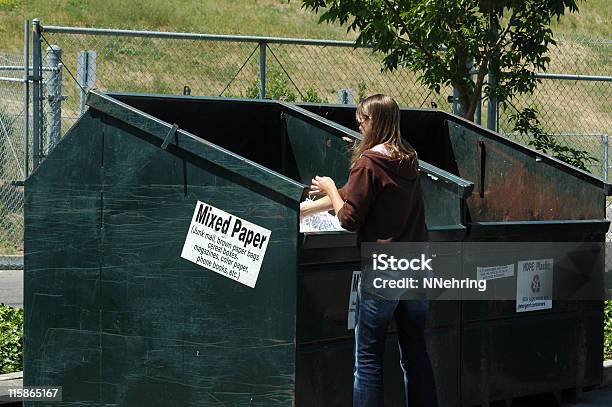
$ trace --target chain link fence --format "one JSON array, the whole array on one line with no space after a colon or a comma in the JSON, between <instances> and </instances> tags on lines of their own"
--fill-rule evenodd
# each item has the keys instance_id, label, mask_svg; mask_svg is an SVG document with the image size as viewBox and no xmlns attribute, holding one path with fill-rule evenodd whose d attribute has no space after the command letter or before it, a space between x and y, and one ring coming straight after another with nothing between
<instances>
[{"instance_id":1,"label":"chain link fence","mask_svg":"<svg viewBox=\"0 0 612 407\"><path fill-rule=\"evenodd\" d=\"M588 152L597 162L588 166L591 173L606 179L609 166L607 150L608 146L608 136L612 135L612 40L580 37L576 38L565 38L561 37L550 54L551 61L549 71L556 74L542 76L538 85L533 94L522 95L517 97L506 106L500 107L499 120L499 132L506 134L520 142L527 143L529 139L512 136L513 124L510 119L511 115L525 108L536 108L544 132L555 135L560 144Z\"/></svg>"},{"instance_id":2,"label":"chain link fence","mask_svg":"<svg viewBox=\"0 0 612 407\"><path fill-rule=\"evenodd\" d=\"M418 75L403 68L392 72L381 72L381 57L368 48L355 48L350 42L298 40L256 37L236 37L189 34L138 32L57 27L43 27L41 40L43 69L42 84L43 109L41 128L41 156L69 129L85 109L84 92L94 87L106 91L236 97L262 97L299 101L356 103L361 97L378 92L393 95L402 106L433 107L448 111L452 111L452 87L443 87L438 95L418 82ZM598 160L588 167L593 174L606 179L609 165L608 138L612 129L611 80L610 39L560 38L552 51L549 73L592 76L590 78L543 77L534 94L520 96L498 110L498 131L522 143L529 141L514 135L510 115L525 107L536 108L545 131L556 136L562 144L587 151ZM7 88L7 96L1 103L0 108L12 112L13 134L23 133L21 116L23 111L23 83L0 83ZM475 121L484 124L487 115L486 100ZM11 162L7 153L5 147L0 152L0 165ZM23 147L19 147L12 159L15 164L23 157ZM8 208L8 192L0 196L1 204ZM0 233L7 233L0 219ZM9 63L19 65L19 59ZM19 171L19 166L14 164L14 171ZM18 194L19 188L12 187Z\"/></svg>"},{"instance_id":3,"label":"chain link fence","mask_svg":"<svg viewBox=\"0 0 612 407\"><path fill-rule=\"evenodd\" d=\"M365 95L379 92L392 94L404 106L433 106L446 110L452 109L446 97L453 94L451 87L443 88L441 94L435 94L418 82L418 75L404 69L391 72L381 72L380 57L367 48L354 48L351 43L318 41L287 43L276 39L231 41L214 37L193 36L189 38L158 38L154 36L100 35L96 33L74 33L43 31L44 48L52 44L60 46L64 67L77 79L83 77L82 71L88 68L79 55L89 51L95 58L95 85L99 90L110 91L175 94L183 94L187 87L192 96L258 97L262 80L261 73L265 72L265 97L285 99L289 101L310 101L339 103L341 94L346 95L349 102L355 102ZM62 128L67 128L79 115L82 90L75 80L66 81L67 76L65 71L62 92L66 99L62 104Z\"/></svg>"},{"instance_id":4,"label":"chain link fence","mask_svg":"<svg viewBox=\"0 0 612 407\"><path fill-rule=\"evenodd\" d=\"M0 53L0 211L0 254L9 255L16 255L22 253L23 249L23 187L17 186L16 182L23 180L26 162L24 143L25 125L24 116L25 112L24 103L25 85L23 81L23 56L11 54Z\"/></svg>"}]
</instances>

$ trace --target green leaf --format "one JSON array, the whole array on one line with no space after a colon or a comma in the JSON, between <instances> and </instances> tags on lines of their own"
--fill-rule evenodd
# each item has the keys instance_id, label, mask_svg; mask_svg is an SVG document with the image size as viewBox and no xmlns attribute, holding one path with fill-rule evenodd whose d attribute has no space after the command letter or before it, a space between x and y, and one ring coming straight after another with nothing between
<instances>
[{"instance_id":1,"label":"green leaf","mask_svg":"<svg viewBox=\"0 0 612 407\"><path fill-rule=\"evenodd\" d=\"M22 351L23 353L23 309L16 309L0 303L0 374L8 373L22 370L23 362Z\"/></svg>"}]
</instances>

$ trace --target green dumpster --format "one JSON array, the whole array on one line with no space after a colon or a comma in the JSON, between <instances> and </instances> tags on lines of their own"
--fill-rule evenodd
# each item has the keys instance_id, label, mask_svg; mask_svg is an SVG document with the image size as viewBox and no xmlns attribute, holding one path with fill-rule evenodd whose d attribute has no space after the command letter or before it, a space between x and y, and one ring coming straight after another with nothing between
<instances>
[{"instance_id":1,"label":"green dumpster","mask_svg":"<svg viewBox=\"0 0 612 407\"><path fill-rule=\"evenodd\" d=\"M461 275L473 277L479 267L496 258L499 264L515 263L525 259L525 244L509 246L509 253L490 253L476 248L475 242L579 242L596 243L600 250L594 255L584 256L578 246L569 248L566 258L574 258L573 270L565 270L579 275L589 269L590 275L582 276L585 281L600 282L603 291L604 258L601 254L609 225L605 213L605 197L611 195L611 185L585 172L525 147L495 133L448 113L429 109L401 109L402 134L417 150L420 158L454 175L473 182L474 188L466 198L460 222L466 227ZM457 405L466 406L479 405L542 393L554 393L558 398L601 383L603 350L603 302L594 295L579 296L582 281L567 282L554 280L555 299L549 307L529 312L518 312L517 301L461 301L456 323L459 331L458 370L454 374L459 387ZM350 128L355 128L354 107L304 104L303 108ZM548 257L545 243L534 243L534 259ZM437 383L447 382L449 369L435 370ZM433 309L442 306L444 302L436 302ZM436 325L435 314L431 325ZM511 281L516 285L516 275Z\"/></svg>"},{"instance_id":2,"label":"green dumpster","mask_svg":"<svg viewBox=\"0 0 612 407\"><path fill-rule=\"evenodd\" d=\"M354 131L300 108L277 102L90 92L87 111L25 183L25 386L63 386L64 405L170 405L349 406L352 400L353 334L346 324L352 273L360 267L356 236L348 231L299 233L298 204L304 198L306 185L314 174L327 174L342 183L348 175L347 141L359 136ZM474 183L422 161L421 170L431 234L435 240L461 241L466 236L465 207ZM459 399L460 303L448 301L432 312L431 353L442 405L458 405ZM401 405L402 396L396 346L388 349L386 398L389 405Z\"/></svg>"}]
</instances>

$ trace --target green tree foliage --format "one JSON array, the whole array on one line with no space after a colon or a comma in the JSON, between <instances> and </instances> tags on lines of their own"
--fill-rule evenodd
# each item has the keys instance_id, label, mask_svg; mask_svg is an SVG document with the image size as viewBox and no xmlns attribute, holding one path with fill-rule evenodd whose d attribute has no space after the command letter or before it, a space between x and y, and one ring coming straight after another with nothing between
<instances>
[{"instance_id":1,"label":"green tree foliage","mask_svg":"<svg viewBox=\"0 0 612 407\"><path fill-rule=\"evenodd\" d=\"M612 301L606 301L604 311L604 358L608 360L612 359Z\"/></svg>"},{"instance_id":2,"label":"green tree foliage","mask_svg":"<svg viewBox=\"0 0 612 407\"><path fill-rule=\"evenodd\" d=\"M23 348L23 309L16 309L0 303L0 374L9 373L22 370L23 362L22 356Z\"/></svg>"},{"instance_id":3,"label":"green tree foliage","mask_svg":"<svg viewBox=\"0 0 612 407\"><path fill-rule=\"evenodd\" d=\"M321 13L320 22L338 22L359 33L357 43L370 45L384 55L383 67L390 70L403 66L421 73L420 80L431 89L439 93L442 85L451 85L459 90L459 102L464 117L473 121L481 89L485 96L496 95L502 103L516 95L533 91L538 81L531 73L535 71L545 71L549 62L547 52L550 46L555 44L550 24L553 19L558 19L567 11L576 12L578 0L302 0L303 7ZM488 83L489 73L495 74L497 84Z\"/></svg>"}]
</instances>

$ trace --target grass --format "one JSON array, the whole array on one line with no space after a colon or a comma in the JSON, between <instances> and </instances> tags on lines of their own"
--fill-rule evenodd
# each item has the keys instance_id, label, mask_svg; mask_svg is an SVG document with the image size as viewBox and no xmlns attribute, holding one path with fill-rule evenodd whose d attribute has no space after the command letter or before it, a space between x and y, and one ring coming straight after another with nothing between
<instances>
[{"instance_id":1,"label":"grass","mask_svg":"<svg viewBox=\"0 0 612 407\"><path fill-rule=\"evenodd\" d=\"M609 0L587 0L579 2L579 13L575 13L569 14L561 18L559 22L553 22L552 27L555 33L573 36L612 38L612 24L609 23L612 19L612 8Z\"/></svg>"},{"instance_id":2,"label":"grass","mask_svg":"<svg viewBox=\"0 0 612 407\"><path fill-rule=\"evenodd\" d=\"M15 212L6 210L6 208L0 204L0 216L3 220L0 224L0 255L23 255L23 233L24 229L23 218L23 214L21 211Z\"/></svg>"},{"instance_id":3,"label":"grass","mask_svg":"<svg viewBox=\"0 0 612 407\"><path fill-rule=\"evenodd\" d=\"M39 17L44 24L115 28L146 29L167 31L198 32L228 34L347 39L354 38L354 35L347 35L345 29L335 26L317 24L318 18L315 14L302 10L299 1L263 0L233 0L229 1L207 0L200 1L178 0L171 1L157 0L107 0L103 1L85 0L28 0L26 6L26 0L0 0L0 26L4 32L1 37L7 40L5 44L0 43L0 49L20 50L24 19ZM1 6L4 2L13 6Z\"/></svg>"},{"instance_id":4,"label":"grass","mask_svg":"<svg viewBox=\"0 0 612 407\"><path fill-rule=\"evenodd\" d=\"M203 0L199 1L181 0L168 1L162 0L104 0L0 0L0 49L16 52L22 51L23 21L27 18L40 18L43 24L134 29L252 35L261 35L334 39L354 39L355 33L346 34L346 29L335 25L318 24L318 16L301 8L301 2L297 0ZM589 0L580 4L580 13L563 16L559 22L553 22L553 29L560 35L612 38L612 11L608 0Z\"/></svg>"}]
</instances>

